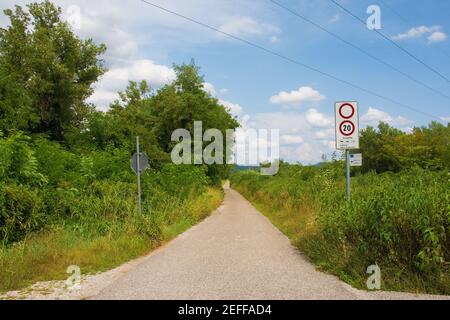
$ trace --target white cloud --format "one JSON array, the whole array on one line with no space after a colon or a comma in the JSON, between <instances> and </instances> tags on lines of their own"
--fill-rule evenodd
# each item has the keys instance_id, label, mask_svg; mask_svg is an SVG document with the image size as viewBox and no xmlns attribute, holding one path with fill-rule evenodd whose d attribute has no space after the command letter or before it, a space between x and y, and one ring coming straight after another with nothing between
<instances>
[{"instance_id":1,"label":"white cloud","mask_svg":"<svg viewBox=\"0 0 450 320\"><path fill-rule=\"evenodd\" d=\"M447 36L444 32L438 31L433 33L428 37L428 39L431 43L442 42L446 40L447 38Z\"/></svg>"},{"instance_id":2,"label":"white cloud","mask_svg":"<svg viewBox=\"0 0 450 320\"><path fill-rule=\"evenodd\" d=\"M252 37L259 36L272 35L268 38L273 42L272 40L278 40L278 38L274 38L274 34L280 33L281 31L279 28L273 25L259 22L252 18L247 16L236 16L225 19L225 23L222 23L218 29L223 32L229 34L236 36ZM226 38L225 34L218 33L218 38Z\"/></svg>"},{"instance_id":3,"label":"white cloud","mask_svg":"<svg viewBox=\"0 0 450 320\"><path fill-rule=\"evenodd\" d=\"M72 15L68 10L70 6L80 8L80 27L74 31L83 38L92 38L97 43L104 43L109 47L106 56L108 66L116 60L150 58L160 61L167 59L173 50L190 48L196 45L220 41L215 32L202 27L139 1L107 0L58 0L53 2L62 8L63 17L66 19ZM236 5L233 1L181 0L155 0L151 2L166 8L200 20L206 24L217 27L228 23L232 27L232 21L236 14ZM279 28L275 27L273 22L273 15L265 4L252 0L241 0L239 8L239 17L246 17L248 22L241 28L250 27L249 31L258 34L265 32L268 37L279 32ZM15 4L23 6L33 1L29 0L2 0L0 5L1 9L13 8ZM6 26L8 20L5 15L0 14L0 27ZM143 55L143 51L151 52L151 56ZM255 22L253 27L251 21ZM173 62L169 60L164 63Z\"/></svg>"},{"instance_id":4,"label":"white cloud","mask_svg":"<svg viewBox=\"0 0 450 320\"><path fill-rule=\"evenodd\" d=\"M397 35L392 37L395 40L405 40L419 38L428 35L428 39L430 43L446 41L447 35L442 31L442 27L436 25L434 26L420 26L412 28L405 33L401 33Z\"/></svg>"},{"instance_id":5,"label":"white cloud","mask_svg":"<svg viewBox=\"0 0 450 320\"><path fill-rule=\"evenodd\" d=\"M203 85L203 90L213 96L216 96L217 94L217 92L213 84L206 82Z\"/></svg>"},{"instance_id":6,"label":"white cloud","mask_svg":"<svg viewBox=\"0 0 450 320\"><path fill-rule=\"evenodd\" d=\"M228 93L229 91L228 89L224 88L217 90L214 85L208 82L204 82L203 87L204 91L208 93L213 96L223 95Z\"/></svg>"},{"instance_id":7,"label":"white cloud","mask_svg":"<svg viewBox=\"0 0 450 320\"><path fill-rule=\"evenodd\" d=\"M392 126L405 130L409 130L412 125L413 127L414 121L408 119L401 116L394 117L387 113L381 110L374 108L369 108L368 112L360 118L362 125L371 126L378 126L379 122L384 122L389 124Z\"/></svg>"},{"instance_id":8,"label":"white cloud","mask_svg":"<svg viewBox=\"0 0 450 320\"><path fill-rule=\"evenodd\" d=\"M449 122L450 124L450 116L446 117L444 116L439 118L442 119L440 120L447 122Z\"/></svg>"},{"instance_id":9,"label":"white cloud","mask_svg":"<svg viewBox=\"0 0 450 320\"><path fill-rule=\"evenodd\" d=\"M295 146L281 146L280 150L283 160L293 162L301 162L302 164L306 164L311 165L320 162L322 155L315 144L309 143L308 142ZM328 154L327 147L323 147L322 150L325 151L323 154Z\"/></svg>"},{"instance_id":10,"label":"white cloud","mask_svg":"<svg viewBox=\"0 0 450 320\"><path fill-rule=\"evenodd\" d=\"M309 124L314 127L328 127L332 125L332 119L328 118L322 113L315 109L309 109L306 115L306 118Z\"/></svg>"},{"instance_id":11,"label":"white cloud","mask_svg":"<svg viewBox=\"0 0 450 320\"><path fill-rule=\"evenodd\" d=\"M112 71L120 75L127 76L128 79L136 81L143 79L147 80L149 84L158 87L164 85L173 81L176 77L175 71L173 69L163 65L156 64L152 61L147 59L133 61L131 65L125 68L120 68Z\"/></svg>"},{"instance_id":12,"label":"white cloud","mask_svg":"<svg viewBox=\"0 0 450 320\"><path fill-rule=\"evenodd\" d=\"M319 139L325 139L323 140L330 139L334 139L335 137L335 129L333 128L329 129L326 129L318 131L316 131L315 136Z\"/></svg>"},{"instance_id":13,"label":"white cloud","mask_svg":"<svg viewBox=\"0 0 450 320\"><path fill-rule=\"evenodd\" d=\"M290 145L301 144L304 142L304 138L302 136L296 135L285 135L281 136L281 143L285 145Z\"/></svg>"},{"instance_id":14,"label":"white cloud","mask_svg":"<svg viewBox=\"0 0 450 320\"><path fill-rule=\"evenodd\" d=\"M92 103L99 109L103 111L107 111L109 107L110 104L119 98L119 96L117 92L103 89L96 89L92 95L91 95L87 101L88 103Z\"/></svg>"},{"instance_id":15,"label":"white cloud","mask_svg":"<svg viewBox=\"0 0 450 320\"><path fill-rule=\"evenodd\" d=\"M84 39L91 38L97 43L104 43L107 47L106 58L109 63L126 60L138 53L138 44L134 36L125 30L125 26L122 21L123 17L123 12L113 5L107 6L103 9L98 8L95 6L80 6L71 6L79 9L75 12L63 10L63 18L70 20L70 16L74 14L79 14L79 26L73 26L74 32Z\"/></svg>"},{"instance_id":16,"label":"white cloud","mask_svg":"<svg viewBox=\"0 0 450 320\"><path fill-rule=\"evenodd\" d=\"M111 68L100 80L96 85L94 94L88 99L88 102L93 103L102 110L107 110L111 102L112 102L119 97L117 93L121 91L124 91L129 81L137 81L146 80L151 87L158 88L173 81L176 77L174 70L166 66L155 64L152 60L144 59L130 62L124 65Z\"/></svg>"},{"instance_id":17,"label":"white cloud","mask_svg":"<svg viewBox=\"0 0 450 320\"><path fill-rule=\"evenodd\" d=\"M393 37L394 40L404 40L409 39L422 37L424 35L436 31L440 30L440 27L438 26L426 27L428 26L418 26L420 27L416 27L412 28L406 32L405 33L401 33Z\"/></svg>"},{"instance_id":18,"label":"white cloud","mask_svg":"<svg viewBox=\"0 0 450 320\"><path fill-rule=\"evenodd\" d=\"M301 162L304 164L315 164L322 161L322 156L326 154L329 159L331 154L336 151L335 139L334 116L330 114L321 113L318 109L312 108L303 112L282 112L264 113L252 115L249 121L245 121L245 128L266 129L276 129L280 130L280 155L282 159L291 162ZM400 116L393 116L383 111L373 108L369 108L368 112L361 117L361 128L368 125L377 126L381 120L393 126L406 131L410 131L415 122Z\"/></svg>"},{"instance_id":19,"label":"white cloud","mask_svg":"<svg viewBox=\"0 0 450 320\"><path fill-rule=\"evenodd\" d=\"M219 103L226 107L230 111L232 115L237 116L241 115L243 108L241 105L230 102L229 101L219 100Z\"/></svg>"},{"instance_id":20,"label":"white cloud","mask_svg":"<svg viewBox=\"0 0 450 320\"><path fill-rule=\"evenodd\" d=\"M321 161L322 154L330 155L335 150L334 137L334 131L330 122L325 120L323 124L327 123L329 127L323 127L319 130L307 120L314 114L313 119L328 119L329 115L321 114L318 110L304 112L279 112L254 114L245 126L246 128L265 129L276 129L280 130L280 155L282 159L291 162L301 162L305 164L314 164Z\"/></svg>"},{"instance_id":21,"label":"white cloud","mask_svg":"<svg viewBox=\"0 0 450 320\"><path fill-rule=\"evenodd\" d=\"M283 91L276 95L270 98L270 103L274 104L291 105L300 105L306 103L316 103L326 99L326 97L319 92L310 87L305 86L298 89L299 90L294 90L290 92Z\"/></svg>"}]
</instances>

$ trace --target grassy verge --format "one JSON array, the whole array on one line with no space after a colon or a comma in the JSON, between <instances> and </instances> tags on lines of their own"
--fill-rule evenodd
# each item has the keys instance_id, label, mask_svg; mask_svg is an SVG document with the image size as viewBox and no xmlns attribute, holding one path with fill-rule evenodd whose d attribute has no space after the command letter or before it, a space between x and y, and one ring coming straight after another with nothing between
<instances>
[{"instance_id":1,"label":"grassy verge","mask_svg":"<svg viewBox=\"0 0 450 320\"><path fill-rule=\"evenodd\" d=\"M157 236L150 236L142 231L141 224L149 223L146 217L140 223L134 217L124 221L117 221L115 226L106 232L100 232L98 226L94 225L90 226L82 225L78 222L67 222L62 225L39 232L32 233L23 240L13 245L0 247L0 292L21 289L39 281L56 280L62 280L67 278L66 270L69 265L79 265L83 274L106 271L151 251L199 222L210 214L222 201L224 192L215 188L210 188L198 197L191 197L178 205L165 210L163 215L161 210L152 213L158 217L151 218L151 223L156 223L161 231ZM170 219L166 219L169 214Z\"/></svg>"},{"instance_id":2,"label":"grassy verge","mask_svg":"<svg viewBox=\"0 0 450 320\"><path fill-rule=\"evenodd\" d=\"M345 186L340 167L308 168L298 166L281 167L281 173L275 177L264 177L252 172L239 172L231 178L233 188L239 191L273 222L320 270L331 273L357 288L366 289L366 281L369 276L366 272L369 266L376 264L382 269L382 290L404 291L438 294L450 294L450 234L450 215L448 199L448 179L446 173L435 173L418 170L398 174L376 175L364 175L353 178L352 185L353 199L351 203L346 203L344 195Z\"/></svg>"}]
</instances>

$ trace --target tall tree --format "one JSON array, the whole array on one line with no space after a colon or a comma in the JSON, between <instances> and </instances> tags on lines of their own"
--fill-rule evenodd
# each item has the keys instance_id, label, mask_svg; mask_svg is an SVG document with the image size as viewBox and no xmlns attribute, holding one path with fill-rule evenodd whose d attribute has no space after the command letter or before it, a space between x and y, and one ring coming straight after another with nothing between
<instances>
[{"instance_id":1,"label":"tall tree","mask_svg":"<svg viewBox=\"0 0 450 320\"><path fill-rule=\"evenodd\" d=\"M145 81L140 83L130 82L126 91L120 94L120 99L111 105L110 109L105 116L108 117L111 126L108 135L110 141L119 141L123 145L132 146L136 135L142 137L142 148L150 157L152 161L152 166L157 167L163 163L170 161L171 150L178 142L172 142L172 133L178 129L187 129L194 137L194 121L202 121L203 133L209 129L217 129L222 132L225 146L226 129L234 129L239 126L238 122L218 100L207 93L203 89L204 80L200 73L199 67L192 63L174 66L177 76L174 82L165 86L157 91L151 90ZM221 165L209 165L208 171L213 180L217 180L227 172L227 166ZM94 138L97 141L102 141L105 135ZM89 130L89 134L99 131L97 130ZM101 121L96 123L105 124Z\"/></svg>"},{"instance_id":2,"label":"tall tree","mask_svg":"<svg viewBox=\"0 0 450 320\"><path fill-rule=\"evenodd\" d=\"M73 32L67 22L61 20L61 9L47 0L45 2L28 4L26 10L19 6L14 9L5 9L4 14L10 19L10 25L4 29L0 29L0 129L7 132L18 129L33 133L48 133L54 140L63 140L66 133L78 128L92 109L85 101L93 92L92 86L105 71L100 55L107 49L104 45L96 45L91 39L81 40Z\"/></svg>"},{"instance_id":3,"label":"tall tree","mask_svg":"<svg viewBox=\"0 0 450 320\"><path fill-rule=\"evenodd\" d=\"M450 168L450 123L446 126L436 122L432 122L428 127L414 128L411 133L407 134L385 123L380 123L377 130L371 127L364 129L361 133L361 150L364 155L364 160L362 170L363 172L374 171L380 173L388 171L397 172L407 168L418 166L427 169L439 170Z\"/></svg>"}]
</instances>

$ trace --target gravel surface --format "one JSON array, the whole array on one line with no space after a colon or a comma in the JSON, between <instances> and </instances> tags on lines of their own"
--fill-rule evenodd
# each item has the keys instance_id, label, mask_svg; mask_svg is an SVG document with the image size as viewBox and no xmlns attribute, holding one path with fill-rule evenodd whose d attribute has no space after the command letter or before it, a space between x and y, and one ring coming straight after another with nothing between
<instances>
[{"instance_id":1,"label":"gravel surface","mask_svg":"<svg viewBox=\"0 0 450 320\"><path fill-rule=\"evenodd\" d=\"M53 299L91 299L95 300L110 299L118 300L127 299L158 299L167 300L190 299L196 300L225 299L240 300L295 299L337 299L450 299L450 297L388 292L369 292L355 289L333 276L317 271L314 266L291 245L289 239L273 226L269 220L255 209L248 201L235 191L226 187L225 202L213 215L198 225L192 228L165 246L144 257L108 272L83 278L81 290L69 291L64 288L64 282L52 282L37 285L46 288L44 293L34 290L10 293L0 298Z\"/></svg>"}]
</instances>

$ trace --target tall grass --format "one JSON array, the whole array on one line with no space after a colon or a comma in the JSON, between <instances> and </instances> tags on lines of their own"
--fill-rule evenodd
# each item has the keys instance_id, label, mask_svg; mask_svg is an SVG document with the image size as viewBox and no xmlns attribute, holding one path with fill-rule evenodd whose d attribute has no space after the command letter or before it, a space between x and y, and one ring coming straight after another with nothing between
<instances>
[{"instance_id":1,"label":"tall grass","mask_svg":"<svg viewBox=\"0 0 450 320\"><path fill-rule=\"evenodd\" d=\"M136 177L130 169L129 152L125 149L109 147L105 150L92 150L80 153L65 149L60 144L41 137L31 138L19 132L5 138L0 138L0 291L18 289L39 280L48 280L64 278L66 268L71 265L79 265L84 273L105 270L145 253L197 223L218 206L222 198L222 191L214 187L207 173L208 168L203 166L176 166L172 164L161 164L160 171L148 170L142 175L143 213L141 217L137 217L137 196Z\"/></svg>"},{"instance_id":2,"label":"tall grass","mask_svg":"<svg viewBox=\"0 0 450 320\"><path fill-rule=\"evenodd\" d=\"M232 186L242 193L273 220L275 224L292 239L293 243L300 249L321 269L336 274L342 279L359 288L365 288L367 277L366 270L371 265L378 264L382 270L383 289L450 294L450 223L449 184L447 172L432 172L419 169L413 169L396 174L387 173L382 175L370 174L362 175L352 178L352 202L345 201L345 183L342 166L334 164L320 168L312 168L297 166L284 166L277 177L263 177L253 172L243 172L235 174L232 178Z\"/></svg>"},{"instance_id":3,"label":"tall grass","mask_svg":"<svg viewBox=\"0 0 450 320\"><path fill-rule=\"evenodd\" d=\"M91 215L81 219L75 218L63 221L38 232L31 233L23 240L12 245L3 245L0 249L0 292L20 289L39 281L67 279L66 269L69 265L79 265L83 274L106 271L132 259L143 255L179 234L200 221L215 209L222 202L223 194L221 190L214 188L209 188L200 194L192 195L181 201L166 194L165 198L160 198L160 205L153 208L146 202L144 206L144 214L142 218L138 218L135 213L137 208L134 198L114 198L117 194L104 195L97 198L86 199L80 207L91 205L91 213L96 209L97 214L101 213L103 217Z\"/></svg>"}]
</instances>

